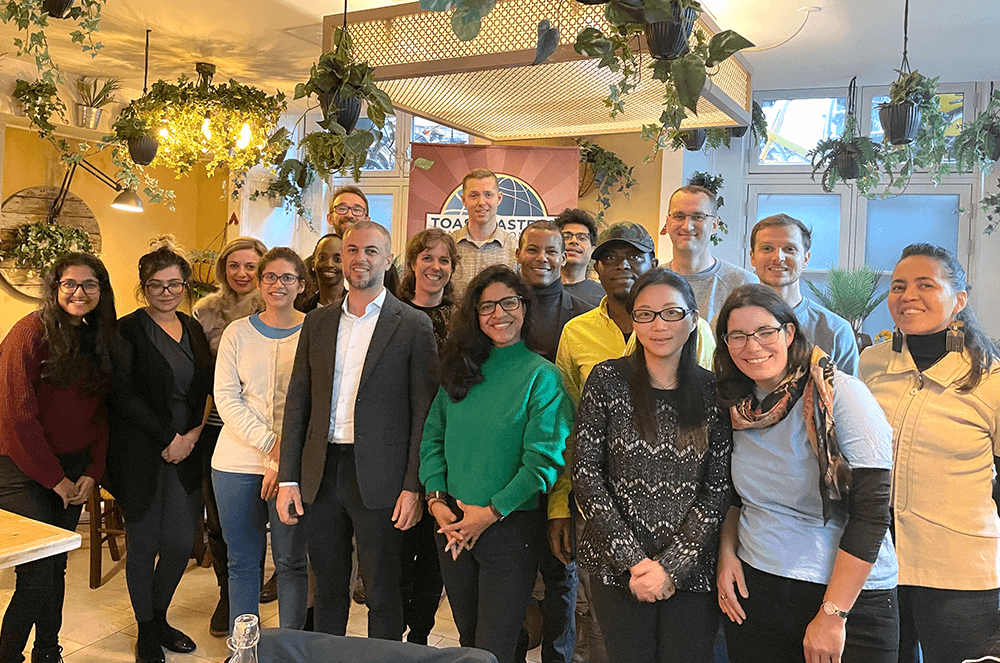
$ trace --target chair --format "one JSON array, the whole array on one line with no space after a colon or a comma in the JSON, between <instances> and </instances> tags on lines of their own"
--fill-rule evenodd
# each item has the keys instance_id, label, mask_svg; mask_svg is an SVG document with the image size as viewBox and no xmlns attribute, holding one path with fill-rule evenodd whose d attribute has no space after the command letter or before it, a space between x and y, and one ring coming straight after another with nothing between
<instances>
[{"instance_id":1,"label":"chair","mask_svg":"<svg viewBox=\"0 0 1000 663\"><path fill-rule=\"evenodd\" d=\"M258 660L276 663L496 663L496 658L490 653L479 649L458 647L441 649L410 643L359 637L347 637L284 629L261 629L258 645Z\"/></svg>"},{"instance_id":2,"label":"chair","mask_svg":"<svg viewBox=\"0 0 1000 663\"><path fill-rule=\"evenodd\" d=\"M90 589L97 589L107 582L124 567L127 550L125 538L124 521L120 508L112 495L96 484L87 502L87 509L89 513L90 545ZM107 542L111 557L116 563L107 573L102 575L103 546ZM120 546L118 541L119 535L123 538Z\"/></svg>"}]
</instances>

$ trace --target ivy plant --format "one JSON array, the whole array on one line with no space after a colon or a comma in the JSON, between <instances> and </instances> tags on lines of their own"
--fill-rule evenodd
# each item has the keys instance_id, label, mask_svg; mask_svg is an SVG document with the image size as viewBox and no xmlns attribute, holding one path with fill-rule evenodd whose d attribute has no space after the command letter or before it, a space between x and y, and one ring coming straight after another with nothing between
<instances>
[{"instance_id":1,"label":"ivy plant","mask_svg":"<svg viewBox=\"0 0 1000 663\"><path fill-rule=\"evenodd\" d=\"M300 216L307 220L311 228L311 211L303 204L303 193L314 181L315 173L308 163L293 158L283 160L267 187L263 190L255 190L250 196L250 200L254 201L261 195L284 198L284 205L286 209L293 210Z\"/></svg>"},{"instance_id":2,"label":"ivy plant","mask_svg":"<svg viewBox=\"0 0 1000 663\"><path fill-rule=\"evenodd\" d=\"M906 167L912 173L913 166L929 170L935 183L939 183L941 175L948 174L950 168L946 158L948 154L945 132L948 126L947 121L940 109L936 93L939 77L929 78L922 75L916 70L909 72L898 70L899 78L889 86L889 105L910 102L919 107L921 114L921 127L910 147L909 156L913 164Z\"/></svg>"},{"instance_id":3,"label":"ivy plant","mask_svg":"<svg viewBox=\"0 0 1000 663\"><path fill-rule=\"evenodd\" d=\"M21 103L26 115L31 123L38 128L40 134L51 138L55 128L50 118L54 115L63 119L67 107L58 96L56 85L43 79L32 82L18 79L12 96Z\"/></svg>"},{"instance_id":4,"label":"ivy plant","mask_svg":"<svg viewBox=\"0 0 1000 663\"><path fill-rule=\"evenodd\" d=\"M1000 156L1000 90L994 90L987 106L977 118L970 122L963 122L960 132L953 144L956 171L961 173L970 172L977 167L984 173L989 173Z\"/></svg>"},{"instance_id":5,"label":"ivy plant","mask_svg":"<svg viewBox=\"0 0 1000 663\"><path fill-rule=\"evenodd\" d=\"M610 197L614 188L628 199L629 195L629 189L637 183L633 175L633 166L628 165L615 153L589 141L584 140L579 142L580 148L580 160L591 175L589 183L585 172L581 178L580 196L586 195L593 186L597 188L597 201L600 209L595 217L598 223L603 222L605 212L610 205Z\"/></svg>"},{"instance_id":6,"label":"ivy plant","mask_svg":"<svg viewBox=\"0 0 1000 663\"><path fill-rule=\"evenodd\" d=\"M57 260L67 253L79 251L93 253L93 248L88 233L82 229L64 226L45 220L19 226L14 229L12 237L0 248L0 257L12 260L16 267L27 269L31 273L43 277Z\"/></svg>"},{"instance_id":7,"label":"ivy plant","mask_svg":"<svg viewBox=\"0 0 1000 663\"><path fill-rule=\"evenodd\" d=\"M716 210L721 209L724 205L724 198L720 193L724 183L724 178L720 175L716 176L704 171L695 171L688 181L689 185L700 186L712 192L716 197ZM722 238L719 233L728 234L728 225L720 215L717 220L718 222L718 230L712 234L710 238L714 246L722 242Z\"/></svg>"},{"instance_id":8,"label":"ivy plant","mask_svg":"<svg viewBox=\"0 0 1000 663\"><path fill-rule=\"evenodd\" d=\"M910 172L904 162L905 149L891 149L875 143L868 137L859 135L855 118L848 114L843 133L838 137L821 140L806 156L811 160L813 181L821 173L821 184L825 192L831 193L838 182L854 179L859 194L869 197L885 197L902 188L908 180ZM854 178L842 171L848 163L856 164L858 173ZM875 192L884 175L887 179L883 192Z\"/></svg>"}]
</instances>

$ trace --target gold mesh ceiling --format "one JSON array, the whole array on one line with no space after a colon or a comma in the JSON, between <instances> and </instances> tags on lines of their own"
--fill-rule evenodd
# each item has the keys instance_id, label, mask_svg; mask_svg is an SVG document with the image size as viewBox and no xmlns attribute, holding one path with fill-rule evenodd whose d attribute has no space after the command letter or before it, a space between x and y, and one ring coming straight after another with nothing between
<instances>
[{"instance_id":1,"label":"gold mesh ceiling","mask_svg":"<svg viewBox=\"0 0 1000 663\"><path fill-rule=\"evenodd\" d=\"M578 32L589 25L606 31L610 28L603 16L603 5L584 5L572 0L511 0L498 2L491 14L484 19L479 36L468 42L459 42L450 29L451 12L425 12L415 3L348 14L348 26L354 41L356 58L377 67L375 77L397 107L492 140L508 140L640 131L642 125L656 121L661 112L663 84L652 79L644 43L641 85L625 98L625 112L612 119L602 101L618 75L598 68L596 59L584 59L571 48ZM683 122L686 128L747 125L750 116L750 71L734 57L721 64L708 83L698 104L698 115ZM560 44L555 54L543 65L533 66L538 22L546 19L560 30ZM324 51L329 49L334 28L343 22L342 14L324 19ZM718 30L699 20L698 27L710 36Z\"/></svg>"}]
</instances>

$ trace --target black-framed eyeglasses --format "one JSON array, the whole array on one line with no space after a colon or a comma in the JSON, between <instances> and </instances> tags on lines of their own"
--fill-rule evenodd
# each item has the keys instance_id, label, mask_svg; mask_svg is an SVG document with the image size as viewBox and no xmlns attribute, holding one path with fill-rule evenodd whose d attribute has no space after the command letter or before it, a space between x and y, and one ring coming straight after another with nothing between
<instances>
[{"instance_id":1,"label":"black-framed eyeglasses","mask_svg":"<svg viewBox=\"0 0 1000 663\"><path fill-rule=\"evenodd\" d=\"M587 232L571 233L573 232L563 232L562 235L564 242L568 243L574 239L579 243L586 244L591 242L591 235Z\"/></svg>"},{"instance_id":2,"label":"black-framed eyeglasses","mask_svg":"<svg viewBox=\"0 0 1000 663\"><path fill-rule=\"evenodd\" d=\"M59 288L64 294L71 295L75 294L78 289L82 288L85 294L90 295L97 294L100 290L100 282L96 280L87 280L80 282L71 279L59 280Z\"/></svg>"},{"instance_id":3,"label":"black-framed eyeglasses","mask_svg":"<svg viewBox=\"0 0 1000 663\"><path fill-rule=\"evenodd\" d=\"M777 341L779 333L786 328L782 326L780 327L762 327L752 333L747 333L739 331L728 333L725 337L725 341L728 347L734 349L739 349L746 346L750 338L754 338L760 346L768 346L773 344Z\"/></svg>"},{"instance_id":4,"label":"black-framed eyeglasses","mask_svg":"<svg viewBox=\"0 0 1000 663\"><path fill-rule=\"evenodd\" d=\"M659 311L654 311L645 309L635 310L630 314L633 322L640 324L652 323L658 317L668 322L675 322L683 319L694 310L678 307L669 307Z\"/></svg>"},{"instance_id":5,"label":"black-framed eyeglasses","mask_svg":"<svg viewBox=\"0 0 1000 663\"><path fill-rule=\"evenodd\" d=\"M280 275L270 272L266 272L261 277L262 282L269 285L279 281L284 285L292 285L298 282L301 278L295 274L287 273Z\"/></svg>"},{"instance_id":6,"label":"black-framed eyeglasses","mask_svg":"<svg viewBox=\"0 0 1000 663\"><path fill-rule=\"evenodd\" d=\"M520 308L522 304L522 300L520 296L514 295L497 300L488 300L480 301L476 306L478 314L482 316L492 315L499 303L502 310L509 312L514 311Z\"/></svg>"},{"instance_id":7,"label":"black-framed eyeglasses","mask_svg":"<svg viewBox=\"0 0 1000 663\"><path fill-rule=\"evenodd\" d=\"M336 213L340 215L345 215L349 214L355 217L363 217L367 214L367 210L364 206L358 205L351 206L346 204L339 204L333 208Z\"/></svg>"},{"instance_id":8,"label":"black-framed eyeglasses","mask_svg":"<svg viewBox=\"0 0 1000 663\"><path fill-rule=\"evenodd\" d=\"M621 250L616 251L610 251L604 254L599 258L599 262L606 266L613 266L619 263L626 261L633 266L645 260L647 254L638 250L633 250L628 252Z\"/></svg>"},{"instance_id":9,"label":"black-framed eyeglasses","mask_svg":"<svg viewBox=\"0 0 1000 663\"><path fill-rule=\"evenodd\" d=\"M175 295L180 294L187 288L187 283L183 281L176 281L165 284L155 281L146 283L146 289L149 294L153 296L161 296L165 290L170 294Z\"/></svg>"},{"instance_id":10,"label":"black-framed eyeglasses","mask_svg":"<svg viewBox=\"0 0 1000 663\"><path fill-rule=\"evenodd\" d=\"M676 223L684 223L687 218L690 218L692 222L699 224L703 223L707 220L716 218L718 215L710 214L706 214L698 212L691 214L685 214L680 212L676 212L668 215L669 218Z\"/></svg>"}]
</instances>

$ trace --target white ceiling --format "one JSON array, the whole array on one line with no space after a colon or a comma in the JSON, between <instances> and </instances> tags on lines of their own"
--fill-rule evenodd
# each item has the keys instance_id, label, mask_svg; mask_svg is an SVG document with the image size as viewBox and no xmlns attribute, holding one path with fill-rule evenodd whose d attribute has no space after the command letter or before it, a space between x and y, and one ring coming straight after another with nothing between
<instances>
[{"instance_id":1,"label":"white ceiling","mask_svg":"<svg viewBox=\"0 0 1000 663\"><path fill-rule=\"evenodd\" d=\"M144 30L152 29L150 48L150 82L160 78L171 80L183 72L194 76L194 62L207 60L217 65L216 81L231 77L271 92L279 88L290 96L296 82L303 80L319 54L322 16L342 12L342 3L316 0L169 0L107 0L100 36L105 48L93 60L68 41L68 32L75 27L65 21L52 21L48 34L53 58L69 72L120 76L133 96L142 90ZM822 4L822 11L812 14L803 32L783 47L746 56L754 69L754 89L787 89L844 85L856 74L861 84L890 83L901 60L903 0L811 0ZM911 67L949 82L994 80L1000 78L1000 0L969 0L952 5L926 0L911 1L909 59ZM807 0L704 0L722 28L732 28L764 47L784 40L800 26L803 14L797 11ZM383 0L351 0L350 11L394 4ZM12 54L12 26L1 26L0 37L7 42L0 50Z\"/></svg>"}]
</instances>

